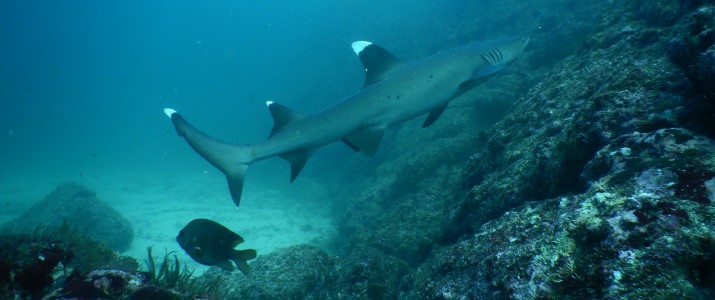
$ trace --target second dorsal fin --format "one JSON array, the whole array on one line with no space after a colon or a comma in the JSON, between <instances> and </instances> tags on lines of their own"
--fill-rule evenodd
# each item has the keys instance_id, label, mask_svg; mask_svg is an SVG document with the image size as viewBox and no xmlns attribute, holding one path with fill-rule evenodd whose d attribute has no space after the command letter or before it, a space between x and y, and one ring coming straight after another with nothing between
<instances>
[{"instance_id":1,"label":"second dorsal fin","mask_svg":"<svg viewBox=\"0 0 715 300\"><path fill-rule=\"evenodd\" d=\"M358 56L366 71L364 86L368 86L376 82L381 80L383 75L387 72L400 65L401 61L393 54L381 47L370 42L364 41L357 41L351 44L354 51Z\"/></svg>"},{"instance_id":2,"label":"second dorsal fin","mask_svg":"<svg viewBox=\"0 0 715 300\"><path fill-rule=\"evenodd\" d=\"M282 130L286 125L304 118L304 116L280 104L275 103L272 101L267 101L266 104L269 110L274 121L274 125L269 136L269 138L273 136L276 133Z\"/></svg>"}]
</instances>

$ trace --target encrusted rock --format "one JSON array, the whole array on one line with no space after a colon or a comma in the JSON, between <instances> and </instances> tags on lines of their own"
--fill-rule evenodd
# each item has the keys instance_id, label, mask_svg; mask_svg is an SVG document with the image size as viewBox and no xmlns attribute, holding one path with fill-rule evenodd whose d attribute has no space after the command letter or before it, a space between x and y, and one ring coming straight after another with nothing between
<instances>
[{"instance_id":1,"label":"encrusted rock","mask_svg":"<svg viewBox=\"0 0 715 300\"><path fill-rule=\"evenodd\" d=\"M73 183L67 183L59 186L41 201L30 208L16 219L7 223L4 227L16 232L31 232L39 227L60 226L66 224L88 234L92 238L105 243L109 247L117 251L122 251L128 249L133 239L133 230L130 222L117 211L99 199L94 192L84 186Z\"/></svg>"}]
</instances>

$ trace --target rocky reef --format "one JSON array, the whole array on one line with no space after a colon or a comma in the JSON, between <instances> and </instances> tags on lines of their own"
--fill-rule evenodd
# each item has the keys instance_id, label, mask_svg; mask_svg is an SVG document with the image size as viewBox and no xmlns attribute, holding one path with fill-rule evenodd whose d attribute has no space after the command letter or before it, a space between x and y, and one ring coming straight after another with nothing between
<instances>
[{"instance_id":1,"label":"rocky reef","mask_svg":"<svg viewBox=\"0 0 715 300\"><path fill-rule=\"evenodd\" d=\"M133 229L130 222L117 211L98 198L95 192L84 186L73 183L68 183L59 186L42 200L34 205L17 218L7 223L2 225L2 229L17 233L30 233L40 226L45 227L60 226L66 224L88 234L91 238L105 243L108 247L118 251L123 251L129 248L133 237Z\"/></svg>"},{"instance_id":2,"label":"rocky reef","mask_svg":"<svg viewBox=\"0 0 715 300\"><path fill-rule=\"evenodd\" d=\"M107 288L100 290L110 297L164 298L257 299L715 299L715 35L715 2L702 0L610 1L543 1L527 4L509 0L479 2L484 17L459 26L473 29L454 34L454 23L435 27L457 45L485 32L506 35L505 28L530 34L532 41L526 56L517 65L455 101L436 124L425 130L410 122L392 134L390 147L384 147L362 187L337 188L335 222L341 235L329 250L303 244L265 254L251 262L251 274L229 273L213 268L198 278L179 271L179 261L161 274L172 274L172 292L166 292L167 285L124 285L122 294ZM30 256L0 263L0 283L9 282L9 269L22 270L38 256ZM66 251L46 243L41 254L56 265L68 263ZM103 275L84 273L81 282L97 282ZM471 12L477 4L467 1L461 9ZM131 271L126 272L125 282L134 282ZM3 257L22 255L17 252L3 252ZM438 46L423 45L426 54ZM46 281L40 291L52 290Z\"/></svg>"},{"instance_id":3,"label":"rocky reef","mask_svg":"<svg viewBox=\"0 0 715 300\"><path fill-rule=\"evenodd\" d=\"M586 191L540 201L528 202L495 219L482 224L476 233L455 244L436 250L426 264L432 266L410 275L418 292L437 298L464 297L471 298L579 298L706 299L712 296L715 279L713 254L715 250L714 227L715 209L712 205L715 162L715 145L713 141L686 130L673 128L647 133L625 134L597 152L594 159L587 164L583 173L584 180L595 179Z\"/></svg>"},{"instance_id":4,"label":"rocky reef","mask_svg":"<svg viewBox=\"0 0 715 300\"><path fill-rule=\"evenodd\" d=\"M63 287L71 287L73 291L84 290L94 284L82 284L85 274L89 278L98 274L96 270L114 270L106 274L129 274L136 271L138 267L137 263L134 259L120 256L100 242L93 239L84 232L66 224L56 227L37 227L29 234L0 233L0 299L40 299ZM96 293L99 298L102 293ZM106 281L108 277L102 277Z\"/></svg>"}]
</instances>

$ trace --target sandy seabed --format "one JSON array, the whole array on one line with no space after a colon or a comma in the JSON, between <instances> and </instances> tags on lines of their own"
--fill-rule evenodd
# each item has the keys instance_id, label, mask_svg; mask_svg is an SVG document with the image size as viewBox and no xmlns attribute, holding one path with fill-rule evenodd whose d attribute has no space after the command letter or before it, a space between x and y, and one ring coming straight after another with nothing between
<instances>
[{"instance_id":1,"label":"sandy seabed","mask_svg":"<svg viewBox=\"0 0 715 300\"><path fill-rule=\"evenodd\" d=\"M58 178L40 178L32 176L13 176L0 179L0 224L13 219L54 190L57 185L68 182L75 182L85 185L96 192L99 199L112 206L131 222L134 230L134 237L130 249L120 254L136 258L143 267L148 245L153 247L153 253L156 258L162 257L165 251L174 252L182 262L199 274L209 268L196 263L183 251L175 240L177 233L190 221L197 218L207 218L220 223L242 236L246 241L235 249L254 248L260 256L281 248L304 243L319 245L336 235L331 219L329 201L320 201L328 196L318 183L305 179L299 184L272 187L247 179L240 208L236 208L230 198L224 177L216 172L206 171L193 174L156 175L144 174L105 174L68 179Z\"/></svg>"}]
</instances>

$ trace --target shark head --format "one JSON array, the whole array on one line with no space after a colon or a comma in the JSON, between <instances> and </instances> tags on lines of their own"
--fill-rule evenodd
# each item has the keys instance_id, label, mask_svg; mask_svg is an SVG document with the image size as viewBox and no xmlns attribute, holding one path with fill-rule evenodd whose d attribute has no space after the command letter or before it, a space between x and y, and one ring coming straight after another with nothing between
<instances>
[{"instance_id":1,"label":"shark head","mask_svg":"<svg viewBox=\"0 0 715 300\"><path fill-rule=\"evenodd\" d=\"M501 66L508 65L519 57L522 53L524 49L530 41L530 37L513 37L509 38L504 38L491 41L484 45L480 45L482 50L479 55L490 64L494 66Z\"/></svg>"}]
</instances>

